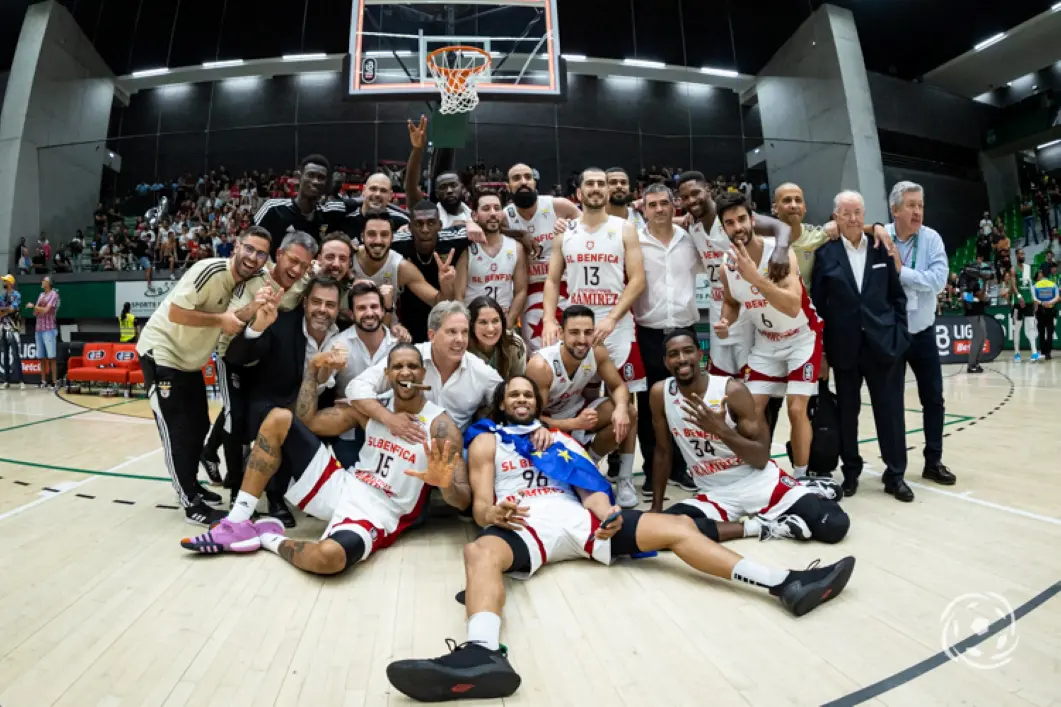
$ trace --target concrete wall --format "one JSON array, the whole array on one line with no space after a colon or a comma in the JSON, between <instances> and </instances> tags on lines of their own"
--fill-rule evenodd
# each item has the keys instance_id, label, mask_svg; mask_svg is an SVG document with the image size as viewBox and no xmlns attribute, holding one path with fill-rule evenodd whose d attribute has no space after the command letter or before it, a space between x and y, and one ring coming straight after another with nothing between
<instances>
[{"instance_id":1,"label":"concrete wall","mask_svg":"<svg viewBox=\"0 0 1061 707\"><path fill-rule=\"evenodd\" d=\"M1020 194L1020 178L1017 160L1017 156L1013 154L997 157L991 157L981 152L979 158L991 212L995 214L999 213L1009 206Z\"/></svg>"},{"instance_id":2,"label":"concrete wall","mask_svg":"<svg viewBox=\"0 0 1061 707\"><path fill-rule=\"evenodd\" d=\"M832 210L832 198L841 190L852 189L862 192L867 206L867 221L884 221L887 214L886 199L877 130L864 62L852 14L835 6L824 5L800 26L760 73L757 86L770 184L792 181L803 186L808 206L808 220L819 222L827 219Z\"/></svg>"},{"instance_id":3,"label":"concrete wall","mask_svg":"<svg viewBox=\"0 0 1061 707\"><path fill-rule=\"evenodd\" d=\"M7 85L0 127L0 264L12 262L11 251L20 238L33 239L43 230L66 241L76 228L83 228L86 209L90 212L97 201L106 149L105 141L113 98L113 76L64 6L50 0L28 8Z\"/></svg>"},{"instance_id":4,"label":"concrete wall","mask_svg":"<svg viewBox=\"0 0 1061 707\"><path fill-rule=\"evenodd\" d=\"M872 102L878 128L978 150L982 147L982 133L991 115L997 113L996 109L924 84L918 84L875 73L868 73Z\"/></svg>"}]
</instances>

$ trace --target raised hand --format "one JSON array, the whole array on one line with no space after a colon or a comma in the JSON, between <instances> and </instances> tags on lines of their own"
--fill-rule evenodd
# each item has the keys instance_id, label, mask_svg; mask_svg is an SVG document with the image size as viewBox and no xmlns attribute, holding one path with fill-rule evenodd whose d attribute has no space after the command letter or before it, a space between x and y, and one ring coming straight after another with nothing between
<instances>
[{"instance_id":1,"label":"raised hand","mask_svg":"<svg viewBox=\"0 0 1061 707\"><path fill-rule=\"evenodd\" d=\"M455 281L456 275L456 270L452 263L455 251L451 250L447 255L445 260L441 259L437 252L433 255L438 267L440 287L451 287Z\"/></svg>"},{"instance_id":2,"label":"raised hand","mask_svg":"<svg viewBox=\"0 0 1061 707\"><path fill-rule=\"evenodd\" d=\"M730 253L732 264L727 264L731 270L736 270L745 280L754 285L761 277L758 267L748 253L745 247L742 243L738 242L733 244L733 248Z\"/></svg>"},{"instance_id":3,"label":"raised hand","mask_svg":"<svg viewBox=\"0 0 1061 707\"><path fill-rule=\"evenodd\" d=\"M449 439L435 439L433 444L429 442L424 442L423 447L428 463L425 471L406 470L405 474L418 478L426 484L443 489L447 489L451 486L458 459L458 450L454 449Z\"/></svg>"},{"instance_id":4,"label":"raised hand","mask_svg":"<svg viewBox=\"0 0 1061 707\"><path fill-rule=\"evenodd\" d=\"M725 317L720 317L720 319L712 325L712 327L717 337L721 340L727 339L729 334L730 323Z\"/></svg>"},{"instance_id":5,"label":"raised hand","mask_svg":"<svg viewBox=\"0 0 1061 707\"><path fill-rule=\"evenodd\" d=\"M703 431L716 437L728 431L727 416L727 402L725 398L721 401L718 413L712 411L698 394L693 393L687 398L682 400L681 404L684 420L694 425Z\"/></svg>"},{"instance_id":6,"label":"raised hand","mask_svg":"<svg viewBox=\"0 0 1061 707\"><path fill-rule=\"evenodd\" d=\"M412 120L408 120L408 127L411 146L415 149L422 149L426 147L426 142L427 118L422 114L418 124L414 124Z\"/></svg>"}]
</instances>

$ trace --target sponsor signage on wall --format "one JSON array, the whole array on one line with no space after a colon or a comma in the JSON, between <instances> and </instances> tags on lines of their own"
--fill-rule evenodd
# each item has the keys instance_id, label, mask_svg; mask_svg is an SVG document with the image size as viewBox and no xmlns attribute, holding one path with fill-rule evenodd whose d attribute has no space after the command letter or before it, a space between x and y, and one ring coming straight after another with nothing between
<instances>
[{"instance_id":1,"label":"sponsor signage on wall","mask_svg":"<svg viewBox=\"0 0 1061 707\"><path fill-rule=\"evenodd\" d=\"M935 337L940 357L942 363L967 363L973 335L973 324L970 318L963 316L937 316L935 323ZM986 335L982 351L981 363L993 361L1001 352L1005 343L1005 334L1002 327L993 317L986 315L983 318L985 323Z\"/></svg>"},{"instance_id":2,"label":"sponsor signage on wall","mask_svg":"<svg viewBox=\"0 0 1061 707\"><path fill-rule=\"evenodd\" d=\"M149 286L146 282L114 282L114 289L115 317L119 314L125 301L131 303L133 317L140 318L149 318L177 283L176 281L163 280L154 282Z\"/></svg>"}]
</instances>

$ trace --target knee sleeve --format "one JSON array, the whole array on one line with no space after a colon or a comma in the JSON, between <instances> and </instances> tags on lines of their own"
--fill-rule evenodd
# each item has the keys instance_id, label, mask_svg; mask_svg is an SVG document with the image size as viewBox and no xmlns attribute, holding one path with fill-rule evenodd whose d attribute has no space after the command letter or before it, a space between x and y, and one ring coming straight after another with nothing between
<instances>
[{"instance_id":1,"label":"knee sleeve","mask_svg":"<svg viewBox=\"0 0 1061 707\"><path fill-rule=\"evenodd\" d=\"M836 501L828 500L815 495L809 495L803 497L793 505L789 512L802 518L810 528L813 539L830 544L840 542L846 535L850 526L850 518Z\"/></svg>"},{"instance_id":2,"label":"knee sleeve","mask_svg":"<svg viewBox=\"0 0 1061 707\"><path fill-rule=\"evenodd\" d=\"M693 520L697 528L703 535L716 542L720 542L720 537L715 520L706 517L704 513L698 509L686 504L677 504L665 510L663 514L676 515L681 515L689 517Z\"/></svg>"},{"instance_id":3,"label":"knee sleeve","mask_svg":"<svg viewBox=\"0 0 1061 707\"><path fill-rule=\"evenodd\" d=\"M339 544L343 549L346 555L345 568L349 568L357 563L364 557L366 549L364 542L360 535L355 532L347 530L339 530L328 537Z\"/></svg>"}]
</instances>

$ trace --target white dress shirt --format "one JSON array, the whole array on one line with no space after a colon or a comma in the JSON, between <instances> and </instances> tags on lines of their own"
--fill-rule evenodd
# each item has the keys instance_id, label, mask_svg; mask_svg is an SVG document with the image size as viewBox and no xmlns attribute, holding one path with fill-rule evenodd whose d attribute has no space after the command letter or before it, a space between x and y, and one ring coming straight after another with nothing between
<instances>
[{"instance_id":1,"label":"white dress shirt","mask_svg":"<svg viewBox=\"0 0 1061 707\"><path fill-rule=\"evenodd\" d=\"M495 388L502 380L498 372L473 354L465 353L458 367L443 386L440 373L431 360L431 342L415 344L423 358L426 371L424 383L431 386L431 390L425 391L427 400L443 407L462 430L470 424L479 408L491 402ZM382 360L370 367L350 382L346 390L346 397L352 401L374 399L389 389L389 384L385 376L386 361Z\"/></svg>"},{"instance_id":2,"label":"white dress shirt","mask_svg":"<svg viewBox=\"0 0 1061 707\"><path fill-rule=\"evenodd\" d=\"M646 229L639 230L639 240L643 256L647 287L632 307L638 324L651 329L665 329L693 326L700 318L696 302L696 274L705 272L697 249L688 233L680 227L673 226L673 238L666 246Z\"/></svg>"},{"instance_id":3,"label":"white dress shirt","mask_svg":"<svg viewBox=\"0 0 1061 707\"><path fill-rule=\"evenodd\" d=\"M868 242L865 234L860 234L860 240L857 246L851 244L850 240L845 237L841 237L849 260L856 285L861 294L863 283L864 273L866 266L868 251Z\"/></svg>"},{"instance_id":4,"label":"white dress shirt","mask_svg":"<svg viewBox=\"0 0 1061 707\"><path fill-rule=\"evenodd\" d=\"M358 335L357 326L352 326L339 334L332 342L331 346L342 345L346 347L348 351L346 368L335 373L335 379L337 390L343 396L352 381L370 367L386 360L389 353L398 340L392 335L389 329L383 326L384 337L374 354L370 353L366 345ZM351 440L355 439L355 427L339 435L341 439Z\"/></svg>"},{"instance_id":5,"label":"white dress shirt","mask_svg":"<svg viewBox=\"0 0 1061 707\"><path fill-rule=\"evenodd\" d=\"M306 341L304 366L308 366L311 358L317 354L331 349L335 339L340 332L334 323L325 334L320 347L308 332L304 318L302 328ZM243 330L246 339L255 339L261 336L265 331L258 331L249 326ZM335 385L335 374L332 373L326 383L318 385L318 394Z\"/></svg>"}]
</instances>

